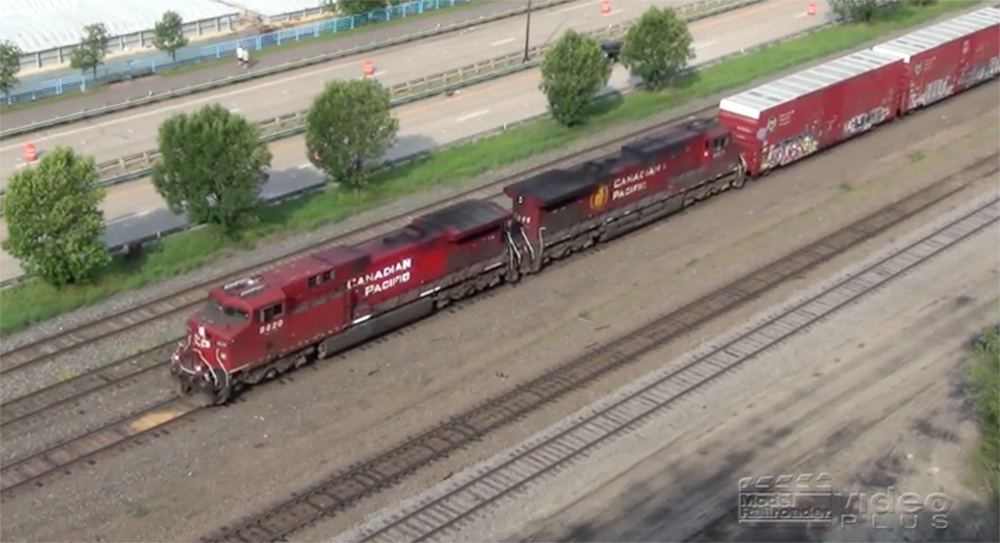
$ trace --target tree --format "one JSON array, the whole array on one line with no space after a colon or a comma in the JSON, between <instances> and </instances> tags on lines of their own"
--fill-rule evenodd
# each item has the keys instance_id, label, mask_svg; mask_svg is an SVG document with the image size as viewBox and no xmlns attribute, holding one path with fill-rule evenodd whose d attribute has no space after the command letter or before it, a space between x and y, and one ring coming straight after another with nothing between
<instances>
[{"instance_id":1,"label":"tree","mask_svg":"<svg viewBox=\"0 0 1000 543\"><path fill-rule=\"evenodd\" d=\"M153 167L152 176L154 186L174 213L186 212L191 221L219 226L226 235L234 235L242 228L256 220L256 212L260 205L260 191L267 178L267 173L272 156L267 146L260 141L259 127L240 115L233 113L216 103L206 106L192 114L182 113L166 119L159 127L158 142L161 158Z\"/></svg>"},{"instance_id":2,"label":"tree","mask_svg":"<svg viewBox=\"0 0 1000 543\"><path fill-rule=\"evenodd\" d=\"M163 15L160 21L155 24L153 44L156 48L171 55L172 62L176 63L176 52L188 44L188 41L184 34L183 27L183 21L180 15L176 11L167 10Z\"/></svg>"},{"instance_id":3,"label":"tree","mask_svg":"<svg viewBox=\"0 0 1000 543\"><path fill-rule=\"evenodd\" d=\"M102 64L107 52L107 47L109 35L103 23L95 23L84 27L84 36L78 46L71 51L70 62L72 67L82 71L91 70L92 76L96 79L96 69Z\"/></svg>"},{"instance_id":4,"label":"tree","mask_svg":"<svg viewBox=\"0 0 1000 543\"><path fill-rule=\"evenodd\" d=\"M316 97L307 114L306 146L309 158L314 165L326 173L329 179L343 186L357 189L369 182L372 162L382 158L395 139L400 125L391 113L391 93L375 79L357 80L333 80L328 83L322 93Z\"/></svg>"},{"instance_id":5,"label":"tree","mask_svg":"<svg viewBox=\"0 0 1000 543\"><path fill-rule=\"evenodd\" d=\"M883 18L888 18L895 14L907 3L919 5L927 5L933 3L933 0L912 0L905 2L898 0L830 0L830 7L841 20L860 23L868 23Z\"/></svg>"},{"instance_id":6,"label":"tree","mask_svg":"<svg viewBox=\"0 0 1000 543\"><path fill-rule=\"evenodd\" d=\"M101 239L105 226L103 214L99 206L104 196L104 190L96 184L100 178L93 157L77 155L70 147L61 146L42 155L38 163L16 171L11 175L0 204L8 229L8 237L2 243L2 247L11 255L20 260L26 272L38 276L55 286L85 281L110 262L110 256Z\"/></svg>"},{"instance_id":7,"label":"tree","mask_svg":"<svg viewBox=\"0 0 1000 543\"><path fill-rule=\"evenodd\" d=\"M571 126L584 121L587 107L596 94L606 85L610 77L613 66L603 53L597 40L589 36L570 29L547 51L541 65L542 81L539 88L546 94L549 104L549 110L555 120L566 126Z\"/></svg>"},{"instance_id":8,"label":"tree","mask_svg":"<svg viewBox=\"0 0 1000 543\"><path fill-rule=\"evenodd\" d=\"M357 15L384 8L389 4L383 0L324 0L323 7L330 6L327 11L336 11L345 15Z\"/></svg>"},{"instance_id":9,"label":"tree","mask_svg":"<svg viewBox=\"0 0 1000 543\"><path fill-rule=\"evenodd\" d=\"M15 44L7 39L0 42L0 90L6 99L10 90L18 84L19 80L17 76L20 70L20 57L23 56L23 51Z\"/></svg>"},{"instance_id":10,"label":"tree","mask_svg":"<svg viewBox=\"0 0 1000 543\"><path fill-rule=\"evenodd\" d=\"M635 75L641 77L648 87L659 88L668 83L694 58L695 52L692 46L693 40L685 21L671 8L650 7L629 29L621 52L621 61Z\"/></svg>"}]
</instances>

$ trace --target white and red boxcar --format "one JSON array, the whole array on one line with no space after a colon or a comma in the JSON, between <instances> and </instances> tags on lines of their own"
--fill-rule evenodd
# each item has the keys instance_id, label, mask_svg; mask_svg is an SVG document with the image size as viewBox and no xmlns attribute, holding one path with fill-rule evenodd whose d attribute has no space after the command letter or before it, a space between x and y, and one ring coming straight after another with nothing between
<instances>
[{"instance_id":1,"label":"white and red boxcar","mask_svg":"<svg viewBox=\"0 0 1000 543\"><path fill-rule=\"evenodd\" d=\"M898 109L899 115L934 103L951 96L1000 74L1000 9L991 7L975 11L936 25L922 29L873 47L873 51L894 56L903 60L905 67L901 75L901 99Z\"/></svg>"},{"instance_id":2,"label":"white and red boxcar","mask_svg":"<svg viewBox=\"0 0 1000 543\"><path fill-rule=\"evenodd\" d=\"M730 129L743 152L749 173L754 176L791 163L866 131L894 117L899 75L903 61L896 56L868 51L860 51L754 88L720 101L719 120Z\"/></svg>"}]
</instances>

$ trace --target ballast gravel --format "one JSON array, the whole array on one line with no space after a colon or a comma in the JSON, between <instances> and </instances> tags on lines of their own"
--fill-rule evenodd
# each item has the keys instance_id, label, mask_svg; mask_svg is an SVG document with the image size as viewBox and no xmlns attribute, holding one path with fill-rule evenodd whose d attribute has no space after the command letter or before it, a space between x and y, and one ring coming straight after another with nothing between
<instances>
[{"instance_id":1,"label":"ballast gravel","mask_svg":"<svg viewBox=\"0 0 1000 543\"><path fill-rule=\"evenodd\" d=\"M713 519L710 509L693 511L694 496L709 489L691 483L700 479L715 480L725 489L728 475L731 490L720 514L734 505L738 478L771 469L756 454L767 446L758 442L745 465L719 465L714 477L711 469L688 472L678 468L692 457L725 456L699 443L709 428L737 417L746 420L746 436L727 440L729 451L747 447L756 441L777 441L780 426L794 423L795 449L783 451L792 458L813 453L820 457L852 442L845 439L829 441L827 447L805 440L810 425L821 427L809 433L823 439L855 417L833 411L850 409L844 390L893 397L893 401L907 403L921 387L903 386L908 377L923 382L941 380L941 375L959 369L964 336L990 324L990 307L1000 295L996 281L1000 250L1000 234L989 228L872 293L730 371L574 458L567 464L530 482L474 512L465 524L434 534L437 541L522 541L527 531L535 541L685 541L700 528L699 522ZM989 192L905 236L861 262L855 263L756 315L743 324L675 359L656 351L643 356L661 359L662 367L524 441L518 445L464 471L420 495L383 510L358 527L332 537L330 541L361 541L473 482L523 452L536 448L714 351L826 291L996 197ZM657 478L675 480L677 486L660 486L663 513L651 520L631 509L656 510L657 506L639 502L639 495L650 494L649 479L633 473L631 467L646 463L661 466ZM833 354L868 342L869 353L838 365ZM958 355L941 357L933 370L924 365L933 349L949 342ZM597 512L593 493L616 498L604 501L606 511ZM907 332L924 331L923 337L904 335L894 327L899 320ZM896 331L896 350L881 348ZM953 300L965 296L970 302L951 309ZM778 397L793 409L775 410ZM963 321L956 334L949 326L951 320ZM873 409L865 409L861 416L880 417ZM472 501L454 501L455 506L472 507ZM881 330L887 333L880 341L870 331ZM939 327L951 331L950 337L937 334ZM838 487L847 474L837 470ZM956 271L957 262L975 262ZM834 465L817 468L833 472ZM632 508L618 505L632 500Z\"/></svg>"},{"instance_id":2,"label":"ballast gravel","mask_svg":"<svg viewBox=\"0 0 1000 543\"><path fill-rule=\"evenodd\" d=\"M289 253L358 229L393 216L403 214L472 188L480 187L555 160L567 154L580 151L673 119L683 118L707 107L711 107L727 95L755 86L756 82L731 91L688 103L678 108L666 111L642 121L605 129L598 134L572 143L561 149L489 173L461 186L430 190L357 215L342 222L325 226L310 232L299 232L274 239L250 251L234 251L211 266L140 290L120 294L106 301L39 324L21 332L5 335L0 343L0 366L5 352L22 345L42 340L57 333L97 320L231 273L255 266ZM72 375L87 371L134 353L137 346L151 346L181 335L183 319L167 319L142 328L96 343L91 347L42 365L39 369L11 375L0 382L0 400L4 402L39 389ZM808 64L816 65L841 55L831 55ZM768 79L800 70L801 66L789 69Z\"/></svg>"},{"instance_id":3,"label":"ballast gravel","mask_svg":"<svg viewBox=\"0 0 1000 543\"><path fill-rule=\"evenodd\" d=\"M192 540L276 503L459 412L560 364L590 344L601 343L670 308L676 307L786 252L927 184L997 147L996 130L989 118L1000 102L996 89L985 89L769 178L737 195L726 195L675 218L540 275L515 288L503 288L453 312L446 312L347 356L295 372L288 380L256 388L243 401L172 428L170 432L4 504L1 513L4 539L63 540ZM647 362L616 374L545 409L520 424L503 429L477 445L414 475L392 490L294 537L298 541L322 540L390 501L418 490L514 442L650 369ZM706 335L746 317L749 307L704 330ZM926 157L915 164L909 156L918 150ZM675 348L687 349L687 339Z\"/></svg>"}]
</instances>

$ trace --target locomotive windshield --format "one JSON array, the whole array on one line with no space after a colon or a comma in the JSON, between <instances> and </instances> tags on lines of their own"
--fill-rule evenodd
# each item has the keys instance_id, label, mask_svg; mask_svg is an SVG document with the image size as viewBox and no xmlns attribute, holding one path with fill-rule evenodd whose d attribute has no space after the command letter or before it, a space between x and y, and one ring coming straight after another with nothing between
<instances>
[{"instance_id":1,"label":"locomotive windshield","mask_svg":"<svg viewBox=\"0 0 1000 543\"><path fill-rule=\"evenodd\" d=\"M240 308L224 303L210 294L202 315L205 320L211 323L226 324L232 324L244 322L249 322L249 314Z\"/></svg>"}]
</instances>

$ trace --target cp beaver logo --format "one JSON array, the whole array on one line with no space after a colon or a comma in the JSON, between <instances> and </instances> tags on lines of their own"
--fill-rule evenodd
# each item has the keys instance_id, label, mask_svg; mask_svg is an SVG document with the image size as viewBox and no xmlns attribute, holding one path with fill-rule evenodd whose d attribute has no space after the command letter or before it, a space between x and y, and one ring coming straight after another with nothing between
<instances>
[{"instance_id":1,"label":"cp beaver logo","mask_svg":"<svg viewBox=\"0 0 1000 543\"><path fill-rule=\"evenodd\" d=\"M609 199L609 190L606 185L602 185L593 193L590 199L590 205L591 209L596 211L602 209Z\"/></svg>"}]
</instances>

